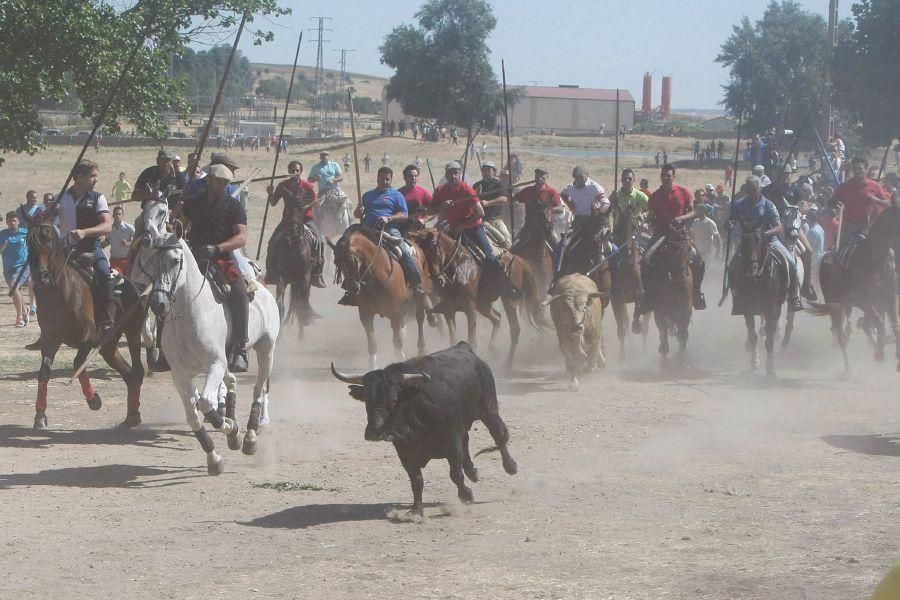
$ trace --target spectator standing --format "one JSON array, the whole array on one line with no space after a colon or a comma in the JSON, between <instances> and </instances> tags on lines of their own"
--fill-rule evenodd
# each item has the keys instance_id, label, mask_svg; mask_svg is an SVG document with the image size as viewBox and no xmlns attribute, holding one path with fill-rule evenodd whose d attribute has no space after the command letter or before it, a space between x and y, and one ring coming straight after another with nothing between
<instances>
[{"instance_id":1,"label":"spectator standing","mask_svg":"<svg viewBox=\"0 0 900 600\"><path fill-rule=\"evenodd\" d=\"M708 262L712 256L714 250L717 257L720 254L721 242L720 234L716 225L709 215L709 207L706 205L696 205L695 208L698 213L698 218L691 224L691 233L694 245L704 261Z\"/></svg>"},{"instance_id":2,"label":"spectator standing","mask_svg":"<svg viewBox=\"0 0 900 600\"><path fill-rule=\"evenodd\" d=\"M122 202L128 199L131 195L132 187L130 183L125 178L125 173L120 171L118 180L113 184L112 195L115 201Z\"/></svg>"},{"instance_id":3,"label":"spectator standing","mask_svg":"<svg viewBox=\"0 0 900 600\"><path fill-rule=\"evenodd\" d=\"M126 276L130 273L129 255L134 237L135 231L134 227L128 223L124 221L124 210L122 206L116 206L113 210L113 222L112 229L105 239L103 245L109 247L110 257L110 266Z\"/></svg>"},{"instance_id":4,"label":"spectator standing","mask_svg":"<svg viewBox=\"0 0 900 600\"><path fill-rule=\"evenodd\" d=\"M734 173L733 166L729 164L725 169L724 174L724 185L727 186L731 185L733 183L733 179Z\"/></svg>"},{"instance_id":5,"label":"spectator standing","mask_svg":"<svg viewBox=\"0 0 900 600\"><path fill-rule=\"evenodd\" d=\"M369 174L372 163L372 159L369 153L366 153L366 154L363 160L364 168L364 172Z\"/></svg>"},{"instance_id":6,"label":"spectator standing","mask_svg":"<svg viewBox=\"0 0 900 600\"><path fill-rule=\"evenodd\" d=\"M11 211L6 214L7 229L0 231L0 252L2 258L4 277L7 284L11 289L18 282L18 286L12 294L13 301L16 312L15 327L24 327L29 321L29 310L25 305L22 289L28 282L30 274L28 265L27 228L20 227L19 219L15 211Z\"/></svg>"},{"instance_id":7,"label":"spectator standing","mask_svg":"<svg viewBox=\"0 0 900 600\"><path fill-rule=\"evenodd\" d=\"M26 200L25 204L19 206L15 211L21 226L27 229L32 227L44 211L44 206L37 204L37 193L33 190L29 190L26 194Z\"/></svg>"},{"instance_id":8,"label":"spectator standing","mask_svg":"<svg viewBox=\"0 0 900 600\"><path fill-rule=\"evenodd\" d=\"M389 166L390 160L390 159L389 155L385 152L384 152L382 157L381 158L381 163L383 167L385 167Z\"/></svg>"}]
</instances>

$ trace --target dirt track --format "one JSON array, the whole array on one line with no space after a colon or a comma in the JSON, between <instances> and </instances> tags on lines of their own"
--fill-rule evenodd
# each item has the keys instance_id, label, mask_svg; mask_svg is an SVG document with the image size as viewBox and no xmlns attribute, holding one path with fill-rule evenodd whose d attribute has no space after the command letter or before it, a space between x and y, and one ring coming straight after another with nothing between
<instances>
[{"instance_id":1,"label":"dirt track","mask_svg":"<svg viewBox=\"0 0 900 600\"><path fill-rule=\"evenodd\" d=\"M865 598L897 554L895 530L898 508L896 375L891 364L874 366L859 333L852 340L858 376L843 382L830 371L840 365L823 320L800 318L794 347L781 356L780 379L773 385L746 373L740 320L715 307L695 317L690 346L694 369L680 379L659 373L654 328L646 355L632 337L630 363L620 364L609 314L606 335L610 368L583 381L580 392L568 392L553 338L526 331L516 372L498 375L502 416L509 423L519 475L506 476L495 453L475 459L482 480L473 486L477 504L461 508L444 462L432 463L425 473L426 523L398 524L385 517L393 509L405 510L411 500L408 480L389 444L364 442L365 411L328 372L330 359L349 371L364 366L363 334L352 309L335 306L336 289L313 294L316 307L324 316L301 345L289 329L282 342L271 397L273 422L260 439L260 453L251 459L227 450L220 434L213 438L226 455L226 475L207 477L203 453L188 429L168 375L159 375L145 385L142 428L127 435L109 429L124 416L124 386L102 369L94 373L105 404L98 414L89 411L75 388L62 386L73 354L61 353L50 393L49 432L31 433L38 356L17 351L37 330L3 327L4 364L0 416L1 573L4 598L388 598L683 598ZM387 325L378 323L382 361L391 356ZM491 444L486 430L478 424L472 440L473 451ZM246 420L250 379L244 378L238 403ZM446 344L431 330L430 350ZM3 305L0 321L10 323L10 306ZM281 483L293 492L256 487Z\"/></svg>"}]
</instances>

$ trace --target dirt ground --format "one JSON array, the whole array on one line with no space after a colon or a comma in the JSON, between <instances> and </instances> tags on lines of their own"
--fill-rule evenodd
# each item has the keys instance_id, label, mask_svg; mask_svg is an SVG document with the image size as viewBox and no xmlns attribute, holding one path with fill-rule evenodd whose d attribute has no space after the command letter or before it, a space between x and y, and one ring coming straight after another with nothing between
<instances>
[{"instance_id":1,"label":"dirt ground","mask_svg":"<svg viewBox=\"0 0 900 600\"><path fill-rule=\"evenodd\" d=\"M125 415L125 385L96 360L90 372L105 403L99 412L90 412L76 387L66 387L74 352L59 352L50 388L48 432L31 431L39 355L21 349L38 336L35 324L15 330L11 306L4 292L0 308L0 522L1 598L380 598L657 599L661 598L824 599L865 598L897 556L900 417L896 403L897 374L892 360L877 365L860 331L851 337L853 375L841 378L839 353L830 340L827 321L800 315L791 348L778 351L779 377L774 383L748 371L742 320L715 306L721 270L712 266L706 279L711 308L694 316L689 347L691 369L677 374L660 371L655 327L644 351L640 338L629 337L627 358L619 353L611 314L605 317L608 368L583 380L579 391L570 393L553 334L525 329L515 370L500 370L508 341L504 326L496 356L486 350L486 320L479 321L480 353L497 367L501 414L509 426L519 474L505 475L495 453L475 458L482 479L472 486L477 503L461 507L444 461L432 463L425 471L426 521L420 525L394 522L388 516L412 502L408 480L390 444L364 442L365 410L327 370L331 360L348 372L365 368L365 337L353 309L336 305L338 289L314 290L313 305L323 316L300 343L293 328L283 331L272 382L270 426L262 432L257 456L228 452L221 434L213 437L226 459L226 474L208 477L203 453L188 428L169 375L160 373L144 383L142 427L128 434L112 429ZM62 148L32 158L10 157L0 173L5 211L30 187L53 190L76 151ZM154 150L100 151L104 190L121 169L132 179L155 155ZM395 167L413 159L421 147L406 139L370 145L373 156L387 150ZM243 424L248 411L252 373L240 378L239 413ZM381 363L392 359L389 327L378 321ZM556 184L575 161L547 157ZM485 427L475 424L472 451L492 445ZM237 152L244 163L271 166L271 155ZM446 336L429 329L429 352L447 346ZM425 145L433 161L446 162L451 152ZM693 187L706 172L678 172ZM250 210L255 232L261 219L258 203ZM406 338L410 353L415 341L412 325Z\"/></svg>"}]
</instances>

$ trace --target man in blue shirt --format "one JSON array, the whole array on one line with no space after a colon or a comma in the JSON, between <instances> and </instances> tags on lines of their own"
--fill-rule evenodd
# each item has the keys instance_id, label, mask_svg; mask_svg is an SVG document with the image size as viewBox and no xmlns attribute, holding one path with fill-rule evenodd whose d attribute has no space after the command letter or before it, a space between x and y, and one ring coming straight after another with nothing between
<instances>
[{"instance_id":1,"label":"man in blue shirt","mask_svg":"<svg viewBox=\"0 0 900 600\"><path fill-rule=\"evenodd\" d=\"M744 234L759 231L767 238L771 249L777 251L783 258L789 268L789 279L788 302L791 311L798 311L804 309L800 300L800 283L798 277L796 263L794 257L781 242L779 235L783 229L778 210L773 203L762 195L762 180L756 175L746 178L746 195L738 200L732 208L726 227L731 228L737 223ZM736 254L728 268L733 270L739 263L739 259Z\"/></svg>"},{"instance_id":2,"label":"man in blue shirt","mask_svg":"<svg viewBox=\"0 0 900 600\"><path fill-rule=\"evenodd\" d=\"M377 187L363 194L362 200L363 222L365 226L375 230L383 229L384 233L402 240L398 225L408 219L408 208L404 197L399 191L391 187L393 172L389 167L380 167L377 173ZM401 241L399 245L402 257L401 264L407 283L414 295L420 295L425 293L422 284L422 276L415 262L405 241ZM349 293L339 302L346 305L349 300L355 304L355 300L349 297Z\"/></svg>"},{"instance_id":3,"label":"man in blue shirt","mask_svg":"<svg viewBox=\"0 0 900 600\"><path fill-rule=\"evenodd\" d=\"M44 211L44 206L37 204L37 194L35 190L28 190L26 197L26 203L18 207L16 214L19 220L19 225L27 229L34 225Z\"/></svg>"},{"instance_id":4,"label":"man in blue shirt","mask_svg":"<svg viewBox=\"0 0 900 600\"><path fill-rule=\"evenodd\" d=\"M0 254L2 254L3 272L7 284L10 288L19 283L12 295L16 313L16 327L23 327L27 324L29 316L28 308L26 308L21 290L27 283L29 278L28 253L26 238L28 229L20 227L19 219L15 211L11 211L6 214L7 229L0 232Z\"/></svg>"},{"instance_id":5,"label":"man in blue shirt","mask_svg":"<svg viewBox=\"0 0 900 600\"><path fill-rule=\"evenodd\" d=\"M317 183L319 196L334 189L339 187L338 183L343 180L342 172L338 163L329 159L330 153L326 151L322 151L319 156L321 160L311 168L308 177L308 182Z\"/></svg>"}]
</instances>

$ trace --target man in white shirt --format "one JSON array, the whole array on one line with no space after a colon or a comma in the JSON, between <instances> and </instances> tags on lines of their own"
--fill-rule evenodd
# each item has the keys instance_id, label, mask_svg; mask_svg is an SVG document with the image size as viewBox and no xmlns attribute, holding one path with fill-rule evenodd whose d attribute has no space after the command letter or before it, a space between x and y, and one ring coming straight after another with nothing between
<instances>
[{"instance_id":1,"label":"man in white shirt","mask_svg":"<svg viewBox=\"0 0 900 600\"><path fill-rule=\"evenodd\" d=\"M598 183L590 179L587 171L584 167L576 166L572 171L573 182L561 191L561 197L573 212L573 227L580 227L590 216L598 215L605 224L609 224L610 202L606 195L603 187Z\"/></svg>"},{"instance_id":2,"label":"man in white shirt","mask_svg":"<svg viewBox=\"0 0 900 600\"><path fill-rule=\"evenodd\" d=\"M126 276L130 271L129 256L135 232L135 228L124 220L124 210L122 206L116 206L113 210L113 222L111 232L105 237L104 246L109 246L110 256L110 266Z\"/></svg>"}]
</instances>

